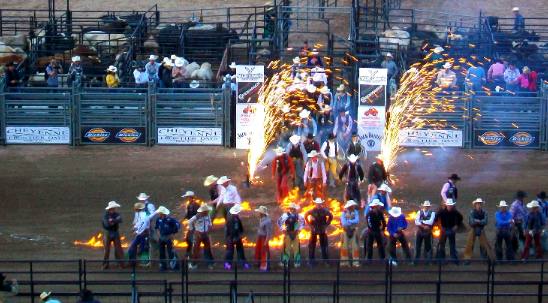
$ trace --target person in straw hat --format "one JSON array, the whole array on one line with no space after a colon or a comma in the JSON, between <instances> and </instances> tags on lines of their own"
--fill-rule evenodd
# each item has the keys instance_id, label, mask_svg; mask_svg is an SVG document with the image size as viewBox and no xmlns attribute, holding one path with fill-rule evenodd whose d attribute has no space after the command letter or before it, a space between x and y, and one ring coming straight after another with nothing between
<instances>
[{"instance_id":1,"label":"person in straw hat","mask_svg":"<svg viewBox=\"0 0 548 303\"><path fill-rule=\"evenodd\" d=\"M305 184L306 190L306 195L311 199L314 197L324 197L324 189L327 182L327 178L325 166L323 161L319 160L319 155L317 151L313 150L308 155L308 159L307 163L305 167L304 175L303 179Z\"/></svg>"},{"instance_id":2,"label":"person in straw hat","mask_svg":"<svg viewBox=\"0 0 548 303\"><path fill-rule=\"evenodd\" d=\"M326 231L333 219L333 215L328 208L324 206L324 201L321 197L314 199L314 207L305 214L305 222L310 226L311 232L311 236L309 240L308 250L309 254L309 265L311 266L315 265L315 252L316 244L319 238L321 252L322 258L326 263L329 258L328 255L328 239Z\"/></svg>"},{"instance_id":3,"label":"person in straw hat","mask_svg":"<svg viewBox=\"0 0 548 303\"><path fill-rule=\"evenodd\" d=\"M332 120L334 121L336 117L335 117L339 112L339 110L349 111L351 106L351 99L350 94L346 92L346 88L344 84L340 84L336 89L336 93L333 99L332 104L332 113L333 115Z\"/></svg>"},{"instance_id":4,"label":"person in straw hat","mask_svg":"<svg viewBox=\"0 0 548 303\"><path fill-rule=\"evenodd\" d=\"M281 258L281 266L289 265L291 258L293 259L295 269L301 266L301 258L299 238L299 233L304 227L305 221L303 216L298 213L299 206L293 202L288 205L286 210L277 221L277 225L284 235L283 246L283 252Z\"/></svg>"},{"instance_id":5,"label":"person in straw hat","mask_svg":"<svg viewBox=\"0 0 548 303\"><path fill-rule=\"evenodd\" d=\"M530 254L530 247L534 239L535 251L536 251L535 255L537 259L543 259L543 252L541 243L540 239L546 223L546 220L542 214L540 204L536 199L527 204L527 208L530 209L525 222L525 233L526 237L523 251L521 257L522 261L528 259Z\"/></svg>"},{"instance_id":6,"label":"person in straw hat","mask_svg":"<svg viewBox=\"0 0 548 303\"><path fill-rule=\"evenodd\" d=\"M344 200L361 201L361 195L359 187L360 183L363 182L365 177L364 172L358 160L358 156L351 153L348 157L348 162L344 164L339 173L339 180L346 179L346 185L344 193Z\"/></svg>"},{"instance_id":7,"label":"person in straw hat","mask_svg":"<svg viewBox=\"0 0 548 303\"><path fill-rule=\"evenodd\" d=\"M352 200L348 200L344 206L344 209L340 216L341 226L344 231L342 234L342 238L340 252L341 266L348 266L352 265L355 267L360 267L359 258L358 232L357 230L360 220L358 208L358 204ZM351 259L349 262L349 256Z\"/></svg>"},{"instance_id":8,"label":"person in straw hat","mask_svg":"<svg viewBox=\"0 0 548 303\"><path fill-rule=\"evenodd\" d=\"M136 265L136 258L138 254L145 259L147 267L149 264L149 257L151 257L151 253L155 253L158 251L157 247L152 248L152 243L149 243L149 238L151 234L155 234L154 230L151 230L151 225L150 223L157 213L156 212L150 213L146 210L145 202L138 202L134 204L135 217L133 223L133 232L135 236L131 242L128 249L128 256L132 265Z\"/></svg>"},{"instance_id":9,"label":"person in straw hat","mask_svg":"<svg viewBox=\"0 0 548 303\"><path fill-rule=\"evenodd\" d=\"M295 169L295 176L293 186L295 187L299 187L300 189L304 189L304 183L303 178L304 170L304 166L307 161L307 152L303 143L300 136L296 135L292 135L289 139L289 142L286 149L287 154L293 162Z\"/></svg>"},{"instance_id":10,"label":"person in straw hat","mask_svg":"<svg viewBox=\"0 0 548 303\"><path fill-rule=\"evenodd\" d=\"M159 80L159 69L161 64L155 60L159 58L155 55L150 55L149 58L148 62L145 66L145 70L148 75L148 79L149 81L158 82Z\"/></svg>"},{"instance_id":11,"label":"person in straw hat","mask_svg":"<svg viewBox=\"0 0 548 303\"><path fill-rule=\"evenodd\" d=\"M498 208L499 208L495 215L496 238L495 245L496 256L499 261L503 260L503 243L504 241L506 256L506 260L514 260L514 249L512 243L512 233L513 221L511 213L508 210L508 205L506 201L503 200L499 202Z\"/></svg>"},{"instance_id":12,"label":"person in straw hat","mask_svg":"<svg viewBox=\"0 0 548 303\"><path fill-rule=\"evenodd\" d=\"M55 299L51 297L52 292L49 292L45 291L41 293L39 297L40 298L40 302L49 303L60 303L62 302L57 299Z\"/></svg>"},{"instance_id":13,"label":"person in straw hat","mask_svg":"<svg viewBox=\"0 0 548 303\"><path fill-rule=\"evenodd\" d=\"M373 256L373 247L376 242L380 260L384 260L385 256L385 247L384 232L386 228L386 221L383 212L383 203L377 199L373 199L369 205L370 209L365 218L366 222L367 222L366 235L364 238L367 241L363 248L367 247L366 254L368 260L371 260Z\"/></svg>"},{"instance_id":14,"label":"person in straw hat","mask_svg":"<svg viewBox=\"0 0 548 303\"><path fill-rule=\"evenodd\" d=\"M216 207L217 211L222 205L222 212L225 219L228 215L229 209L236 205L240 205L241 201L240 195L236 186L231 183L231 179L226 176L222 176L217 180L217 184L220 185L220 192L219 197L217 201Z\"/></svg>"},{"instance_id":15,"label":"person in straw hat","mask_svg":"<svg viewBox=\"0 0 548 303\"><path fill-rule=\"evenodd\" d=\"M211 249L211 241L209 235L213 225L209 213L212 209L211 207L206 204L202 204L197 210L197 214L188 221L188 231L193 233L192 255L188 265L189 269L196 269L198 265L195 263L199 260L200 254L200 248L202 244L204 245L203 250L205 259L208 263L208 267L212 269L214 264L213 261L213 257Z\"/></svg>"},{"instance_id":16,"label":"person in straw hat","mask_svg":"<svg viewBox=\"0 0 548 303\"><path fill-rule=\"evenodd\" d=\"M449 241L450 253L452 260L455 264L459 263L456 247L456 232L460 225L461 226L463 221L463 217L461 213L455 208L455 202L450 197L445 203L446 207L441 209L436 215L437 218L440 222L441 227L441 231L439 240L438 244L437 257L439 259L444 260L446 256L445 250L446 242Z\"/></svg>"},{"instance_id":17,"label":"person in straw hat","mask_svg":"<svg viewBox=\"0 0 548 303\"><path fill-rule=\"evenodd\" d=\"M208 188L209 196L209 202L206 203L213 208L212 209L210 216L211 214L214 218L216 211L216 205L219 199L221 193L223 189L221 189L222 185L217 184L217 182L219 178L213 175L210 175L205 178L204 183L203 182L204 187Z\"/></svg>"},{"instance_id":18,"label":"person in straw hat","mask_svg":"<svg viewBox=\"0 0 548 303\"><path fill-rule=\"evenodd\" d=\"M268 271L270 267L269 264L270 256L269 245L269 241L272 237L273 233L273 224L268 212L267 206L259 206L255 211L259 217L259 222L257 230L257 239L255 247L255 252L254 256L257 263L260 271Z\"/></svg>"},{"instance_id":19,"label":"person in straw hat","mask_svg":"<svg viewBox=\"0 0 548 303\"><path fill-rule=\"evenodd\" d=\"M244 230L242 222L238 214L243 210L240 204L236 204L230 208L228 218L227 216L225 230L226 250L224 268L227 270L231 270L234 256L234 250L236 249L238 261L242 264L244 269L249 269L250 265L246 262L245 253L242 240L244 236Z\"/></svg>"},{"instance_id":20,"label":"person in straw hat","mask_svg":"<svg viewBox=\"0 0 548 303\"><path fill-rule=\"evenodd\" d=\"M422 203L421 208L415 215L415 224L417 227L415 247L415 263L419 262L421 258L422 245L424 241L424 256L429 262L432 258L432 231L435 220L436 214L431 208L431 204L429 200L427 200Z\"/></svg>"},{"instance_id":21,"label":"person in straw hat","mask_svg":"<svg viewBox=\"0 0 548 303\"><path fill-rule=\"evenodd\" d=\"M442 200L445 202L450 198L451 200L452 198L455 203L458 199L458 189L456 185L458 181L462 180L461 179L455 172L448 177L448 181L442 186L441 193Z\"/></svg>"},{"instance_id":22,"label":"person in straw hat","mask_svg":"<svg viewBox=\"0 0 548 303\"><path fill-rule=\"evenodd\" d=\"M305 137L309 134L313 134L311 135L315 136L317 135L317 125L315 120L310 117L310 111L306 109L303 109L299 114L300 121L297 129L296 134L304 138Z\"/></svg>"},{"instance_id":23,"label":"person in straw hat","mask_svg":"<svg viewBox=\"0 0 548 303\"><path fill-rule=\"evenodd\" d=\"M468 218L468 223L471 228L469 231L465 248L464 255L465 264L468 264L470 259L472 258L475 239L478 238L480 243L480 247L482 255L487 255L490 261L495 261L495 256L485 234L484 228L488 223L488 215L487 211L483 209L483 205L485 202L480 198L476 198L473 202L473 209L470 210Z\"/></svg>"},{"instance_id":24,"label":"person in straw hat","mask_svg":"<svg viewBox=\"0 0 548 303\"><path fill-rule=\"evenodd\" d=\"M397 256L396 245L398 241L400 243L405 255L407 260L411 262L411 255L407 239L404 230L407 229L408 224L404 214L402 212L400 207L392 207L389 211L389 218L387 224L387 229L389 236L389 242L390 260L393 265L397 265Z\"/></svg>"},{"instance_id":25,"label":"person in straw hat","mask_svg":"<svg viewBox=\"0 0 548 303\"><path fill-rule=\"evenodd\" d=\"M295 166L291 157L285 153L285 149L279 146L274 150L276 155L271 164L272 170L272 177L276 183L276 194L277 202L280 203L283 199L287 197L289 193L289 178L296 179Z\"/></svg>"},{"instance_id":26,"label":"person in straw hat","mask_svg":"<svg viewBox=\"0 0 548 303\"><path fill-rule=\"evenodd\" d=\"M122 221L121 215L117 212L120 206L116 201L110 201L106 207L104 215L102 220L102 224L104 231L103 239L104 243L104 250L103 269L109 269L109 263L111 242L114 249L114 254L120 265L120 267L124 267L123 266L124 253L121 244L119 229L119 225Z\"/></svg>"},{"instance_id":27,"label":"person in straw hat","mask_svg":"<svg viewBox=\"0 0 548 303\"><path fill-rule=\"evenodd\" d=\"M180 231L181 227L180 223L174 218L170 214L170 210L163 206L160 206L157 211L159 215L156 221L155 225L155 229L158 235L159 241L160 266L160 270L163 271L167 270L168 268L172 269L176 269L177 260L173 246L173 240L175 235ZM166 250L167 252L167 259L166 256ZM170 265L176 265L174 266L167 266Z\"/></svg>"},{"instance_id":28,"label":"person in straw hat","mask_svg":"<svg viewBox=\"0 0 548 303\"><path fill-rule=\"evenodd\" d=\"M181 197L185 200L186 206L186 210L184 220L189 220L197 214L198 210L201 205L195 195L194 191L186 191ZM192 230L189 230L186 234L185 239L187 246L185 257L188 258L191 256L192 252L193 234L194 234Z\"/></svg>"},{"instance_id":29,"label":"person in straw hat","mask_svg":"<svg viewBox=\"0 0 548 303\"><path fill-rule=\"evenodd\" d=\"M457 83L457 77L455 73L451 69L452 65L450 62L446 62L442 67L442 68L437 74L436 80L436 84L441 88L449 91L454 90L458 88Z\"/></svg>"},{"instance_id":30,"label":"person in straw hat","mask_svg":"<svg viewBox=\"0 0 548 303\"><path fill-rule=\"evenodd\" d=\"M117 67L110 65L107 69L106 71L107 73L105 78L106 84L108 88L116 88L119 86L120 82L120 80L117 74Z\"/></svg>"}]
</instances>

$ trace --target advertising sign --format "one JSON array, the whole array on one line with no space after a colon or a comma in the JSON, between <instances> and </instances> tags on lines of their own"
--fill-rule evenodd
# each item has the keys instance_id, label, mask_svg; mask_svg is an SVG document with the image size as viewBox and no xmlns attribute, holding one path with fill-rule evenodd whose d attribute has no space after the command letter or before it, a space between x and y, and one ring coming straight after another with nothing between
<instances>
[{"instance_id":1,"label":"advertising sign","mask_svg":"<svg viewBox=\"0 0 548 303\"><path fill-rule=\"evenodd\" d=\"M222 128L199 128L177 127L173 127L171 128L158 128L157 133L158 137L157 144L183 145L222 145Z\"/></svg>"},{"instance_id":2,"label":"advertising sign","mask_svg":"<svg viewBox=\"0 0 548 303\"><path fill-rule=\"evenodd\" d=\"M417 129L404 129L399 131L399 138L400 146L413 147L462 147L463 143L463 134L462 130L439 130Z\"/></svg>"},{"instance_id":3,"label":"advertising sign","mask_svg":"<svg viewBox=\"0 0 548 303\"><path fill-rule=\"evenodd\" d=\"M257 125L251 125L252 119L257 110L265 110L261 107L258 107L257 104L260 90L264 81L264 66L260 65L236 65L237 96L236 97L237 101L235 114L236 128L236 148L241 149L248 149L250 142L250 135L253 128L257 128Z\"/></svg>"},{"instance_id":4,"label":"advertising sign","mask_svg":"<svg viewBox=\"0 0 548 303\"><path fill-rule=\"evenodd\" d=\"M540 146L539 140L540 132L538 131L509 130L474 130L474 146L497 148L499 147L512 148L539 148Z\"/></svg>"},{"instance_id":5,"label":"advertising sign","mask_svg":"<svg viewBox=\"0 0 548 303\"><path fill-rule=\"evenodd\" d=\"M359 101L357 122L358 126L358 135L360 136L362 145L366 151L380 151L386 122L386 96L387 74L387 69L359 68Z\"/></svg>"},{"instance_id":6,"label":"advertising sign","mask_svg":"<svg viewBox=\"0 0 548 303\"><path fill-rule=\"evenodd\" d=\"M260 115L264 111L264 107L259 104L236 104L236 149L249 149L251 135L253 130L263 126L257 125L252 125L256 115ZM258 121L255 123L262 123L262 121Z\"/></svg>"},{"instance_id":7,"label":"advertising sign","mask_svg":"<svg viewBox=\"0 0 548 303\"><path fill-rule=\"evenodd\" d=\"M108 143L129 144L140 144L146 142L146 131L144 127L81 127L81 139L83 143L102 144Z\"/></svg>"},{"instance_id":8,"label":"advertising sign","mask_svg":"<svg viewBox=\"0 0 548 303\"><path fill-rule=\"evenodd\" d=\"M70 131L69 127L62 127L22 126L6 126L6 143L9 144L70 144Z\"/></svg>"}]
</instances>

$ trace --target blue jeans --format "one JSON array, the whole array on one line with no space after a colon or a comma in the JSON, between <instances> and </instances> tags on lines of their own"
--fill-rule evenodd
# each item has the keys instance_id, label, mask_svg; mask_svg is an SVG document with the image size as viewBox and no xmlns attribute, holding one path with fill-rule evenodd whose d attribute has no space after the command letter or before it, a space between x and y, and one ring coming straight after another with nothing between
<instances>
[{"instance_id":1,"label":"blue jeans","mask_svg":"<svg viewBox=\"0 0 548 303\"><path fill-rule=\"evenodd\" d=\"M173 241L169 238L165 238L165 239L161 238L159 241L159 253L161 262L160 263L160 268L163 269L167 269L169 263L174 257L173 245ZM168 258L167 259L166 256L166 251L167 249L167 254ZM166 262L166 259L170 260Z\"/></svg>"},{"instance_id":2,"label":"blue jeans","mask_svg":"<svg viewBox=\"0 0 548 303\"><path fill-rule=\"evenodd\" d=\"M137 255L137 251L140 255L143 252L147 252L148 250L148 232L145 232L141 234L136 236L131 243L128 249L128 256L132 263L133 264L135 264L135 260Z\"/></svg>"}]
</instances>

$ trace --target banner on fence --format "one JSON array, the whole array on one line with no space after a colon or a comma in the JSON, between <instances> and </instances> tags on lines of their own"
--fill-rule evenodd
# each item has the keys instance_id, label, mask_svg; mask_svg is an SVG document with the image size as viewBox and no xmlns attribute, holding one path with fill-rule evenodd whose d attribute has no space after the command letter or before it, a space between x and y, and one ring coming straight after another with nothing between
<instances>
[{"instance_id":1,"label":"banner on fence","mask_svg":"<svg viewBox=\"0 0 548 303\"><path fill-rule=\"evenodd\" d=\"M539 137L541 133L537 130L533 131L513 130L475 130L474 135L474 146L495 148L499 147L522 148L539 148L540 144Z\"/></svg>"},{"instance_id":2,"label":"banner on fence","mask_svg":"<svg viewBox=\"0 0 548 303\"><path fill-rule=\"evenodd\" d=\"M256 116L264 116L264 107L260 104L254 103L256 104L236 104L236 149L249 149L251 137L253 130L262 129L263 125L262 119L257 119Z\"/></svg>"},{"instance_id":3,"label":"banner on fence","mask_svg":"<svg viewBox=\"0 0 548 303\"><path fill-rule=\"evenodd\" d=\"M259 92L264 81L264 66L260 65L236 65L236 71L237 93L236 115L235 119L236 123L236 149L248 149L252 130L262 126L263 125L252 125L254 116L258 110L263 110L263 108L257 106ZM262 123L262 121L256 121L253 123Z\"/></svg>"},{"instance_id":4,"label":"banner on fence","mask_svg":"<svg viewBox=\"0 0 548 303\"><path fill-rule=\"evenodd\" d=\"M411 147L462 147L463 143L463 134L462 130L439 130L417 129L404 129L399 131L399 142L400 146Z\"/></svg>"},{"instance_id":5,"label":"banner on fence","mask_svg":"<svg viewBox=\"0 0 548 303\"><path fill-rule=\"evenodd\" d=\"M57 127L27 126L6 126L6 143L9 144L70 144L70 127Z\"/></svg>"},{"instance_id":6,"label":"banner on fence","mask_svg":"<svg viewBox=\"0 0 548 303\"><path fill-rule=\"evenodd\" d=\"M145 127L81 127L81 139L83 143L102 144L108 143L121 144L141 144L146 142L146 131Z\"/></svg>"},{"instance_id":7,"label":"banner on fence","mask_svg":"<svg viewBox=\"0 0 548 303\"><path fill-rule=\"evenodd\" d=\"M387 69L359 68L359 103L357 115L358 135L360 136L362 145L366 151L380 151L382 139L383 139L386 120L386 96L387 74Z\"/></svg>"},{"instance_id":8,"label":"banner on fence","mask_svg":"<svg viewBox=\"0 0 548 303\"><path fill-rule=\"evenodd\" d=\"M171 128L158 128L157 133L158 137L157 144L183 145L222 145L222 128L199 128L177 127L173 127Z\"/></svg>"}]
</instances>

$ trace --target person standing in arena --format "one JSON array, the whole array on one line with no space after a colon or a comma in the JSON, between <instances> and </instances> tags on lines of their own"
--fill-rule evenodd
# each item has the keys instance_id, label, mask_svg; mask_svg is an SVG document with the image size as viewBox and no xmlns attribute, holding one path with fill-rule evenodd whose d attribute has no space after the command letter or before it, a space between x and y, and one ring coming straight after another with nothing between
<instances>
[{"instance_id":1,"label":"person standing in arena","mask_svg":"<svg viewBox=\"0 0 548 303\"><path fill-rule=\"evenodd\" d=\"M244 231L243 225L241 220L239 214L242 210L241 204L237 204L232 206L228 212L229 213L226 220L225 234L226 244L226 251L224 267L227 271L231 269L234 256L234 250L236 249L238 261L242 264L244 269L249 269L250 265L246 262L245 253L242 240Z\"/></svg>"},{"instance_id":2,"label":"person standing in arena","mask_svg":"<svg viewBox=\"0 0 548 303\"><path fill-rule=\"evenodd\" d=\"M389 218L387 224L387 230L389 234L389 243L390 261L392 265L397 266L397 254L396 247L398 241L400 243L405 255L407 260L411 262L411 255L407 239L403 231L407 228L408 224L404 214L402 212L400 207L392 207L389 211Z\"/></svg>"},{"instance_id":3,"label":"person standing in arena","mask_svg":"<svg viewBox=\"0 0 548 303\"><path fill-rule=\"evenodd\" d=\"M106 210L102 221L104 232L103 241L104 239L104 250L103 269L109 269L109 263L111 242L114 249L114 254L119 263L120 267L123 267L124 265L123 261L124 255L123 249L121 245L121 241L119 231L119 225L122 221L122 217L117 211L121 206L115 201L110 201L105 209Z\"/></svg>"},{"instance_id":4,"label":"person standing in arena","mask_svg":"<svg viewBox=\"0 0 548 303\"><path fill-rule=\"evenodd\" d=\"M348 200L344 206L344 208L340 218L343 231L340 252L341 266L349 266L360 267L358 237L358 227L360 220L359 212L357 208L358 204L352 200Z\"/></svg>"},{"instance_id":5,"label":"person standing in arena","mask_svg":"<svg viewBox=\"0 0 548 303\"><path fill-rule=\"evenodd\" d=\"M154 231L154 227L149 223L149 232L147 236L148 241L147 245L148 249L148 260L157 260L159 257L159 243L158 234ZM137 197L138 201L144 204L144 212L147 216L151 216L156 210L155 206L150 199L150 196L145 193L140 193ZM137 219L137 212L134 218L134 223Z\"/></svg>"},{"instance_id":6,"label":"person standing in arena","mask_svg":"<svg viewBox=\"0 0 548 303\"><path fill-rule=\"evenodd\" d=\"M303 216L298 213L299 206L294 203L290 203L287 209L276 222L280 230L284 233L283 252L281 258L281 266L289 265L291 258L293 258L294 267L297 268L301 266L301 258L299 238L299 233L304 227L305 220Z\"/></svg>"},{"instance_id":7,"label":"person standing in arena","mask_svg":"<svg viewBox=\"0 0 548 303\"><path fill-rule=\"evenodd\" d=\"M324 193L327 180L326 169L323 161L319 160L318 153L314 150L308 154L308 161L305 167L304 176L303 177L306 189L306 196L311 199L314 197L324 197Z\"/></svg>"},{"instance_id":8,"label":"person standing in arena","mask_svg":"<svg viewBox=\"0 0 548 303\"><path fill-rule=\"evenodd\" d=\"M144 253L148 253L150 248L149 238L151 230L150 223L156 214L156 211L150 215L146 208L145 203L139 202L134 204L135 215L133 223L133 230L135 237L130 244L128 251L128 256L130 261L132 265L136 265L136 260L138 253L141 255ZM149 266L150 264L149 258L147 258L146 265Z\"/></svg>"},{"instance_id":9,"label":"person standing in arena","mask_svg":"<svg viewBox=\"0 0 548 303\"><path fill-rule=\"evenodd\" d=\"M189 220L197 214L199 209L200 205L199 201L197 200L193 191L188 191L180 197L187 200L186 203L186 210L184 220ZM192 254L192 248L194 231L189 229L186 234L185 241L187 245L185 257L188 259Z\"/></svg>"},{"instance_id":10,"label":"person standing in arena","mask_svg":"<svg viewBox=\"0 0 548 303\"><path fill-rule=\"evenodd\" d=\"M344 154L340 147L339 143L335 140L335 136L331 132L328 136L328 140L323 143L321 149L321 154L326 164L326 170L328 173L329 186L333 188L335 187L335 181L337 177L337 166L338 162L337 161L339 156Z\"/></svg>"},{"instance_id":11,"label":"person standing in arena","mask_svg":"<svg viewBox=\"0 0 548 303\"><path fill-rule=\"evenodd\" d=\"M295 166L291 157L285 153L284 148L278 146L275 150L276 155L271 164L272 170L272 177L276 183L276 194L277 202L279 203L283 201L283 199L287 197L289 193L289 178L296 179Z\"/></svg>"},{"instance_id":12,"label":"person standing in arena","mask_svg":"<svg viewBox=\"0 0 548 303\"><path fill-rule=\"evenodd\" d=\"M307 155L308 153L304 145L301 141L301 137L297 135L292 135L289 139L290 143L287 145L286 152L293 162L295 169L295 176L293 186L295 187L299 187L301 190L304 189L304 183L303 179L304 169L305 164L307 161Z\"/></svg>"},{"instance_id":13,"label":"person standing in arena","mask_svg":"<svg viewBox=\"0 0 548 303\"><path fill-rule=\"evenodd\" d=\"M326 231L332 220L333 216L329 209L323 205L324 201L320 198L316 198L314 201L315 207L307 212L304 217L306 222L310 227L311 231L311 235L308 246L309 252L309 266L315 266L315 250L318 237L319 239L322 258L326 263L329 258L328 255L328 239Z\"/></svg>"},{"instance_id":14,"label":"person standing in arena","mask_svg":"<svg viewBox=\"0 0 548 303\"><path fill-rule=\"evenodd\" d=\"M426 200L421 205L422 209L417 212L415 218L415 224L417 227L416 237L415 252L415 263L420 262L421 256L422 245L424 242L424 256L429 262L432 258L432 231L436 215L434 211L431 210L431 205L430 201Z\"/></svg>"},{"instance_id":15,"label":"person standing in arena","mask_svg":"<svg viewBox=\"0 0 548 303\"><path fill-rule=\"evenodd\" d=\"M487 255L490 261L494 261L495 257L485 234L484 228L488 223L488 213L484 210L482 206L484 202L482 198L478 198L473 201L473 208L469 214L469 225L471 228L469 232L466 245L464 254L465 264L469 264L469 260L472 258L475 239L478 238L480 243L480 247L482 251L482 255Z\"/></svg>"},{"instance_id":16,"label":"person standing in arena","mask_svg":"<svg viewBox=\"0 0 548 303\"><path fill-rule=\"evenodd\" d=\"M448 199L452 199L452 200L455 204L458 200L458 190L456 184L457 182L461 180L461 179L458 175L454 173L448 179L448 180L443 186L441 191L441 195L443 202L447 202Z\"/></svg>"},{"instance_id":17,"label":"person standing in arena","mask_svg":"<svg viewBox=\"0 0 548 303\"><path fill-rule=\"evenodd\" d=\"M169 268L176 269L176 266L171 266L173 261L177 264L175 253L173 249L173 239L175 234L179 232L181 227L179 222L174 218L170 216L170 211L166 207L160 206L158 209L159 216L157 220L156 219L155 229L158 233L159 243L160 267L160 271L164 271ZM167 252L167 259L166 256L166 250Z\"/></svg>"},{"instance_id":18,"label":"person standing in arena","mask_svg":"<svg viewBox=\"0 0 548 303\"><path fill-rule=\"evenodd\" d=\"M375 242L376 244L380 259L383 260L385 259L385 243L384 232L386 228L386 220L384 216L383 209L384 204L377 199L374 199L369 205L370 209L366 216L367 228L367 237L364 238L367 239L366 248L367 246L366 255L369 261L373 256L373 248Z\"/></svg>"},{"instance_id":19,"label":"person standing in arena","mask_svg":"<svg viewBox=\"0 0 548 303\"><path fill-rule=\"evenodd\" d=\"M500 201L498 206L499 210L496 212L495 216L496 236L495 247L497 260L503 260L503 241L505 246L506 252L506 259L510 261L514 259L514 249L512 245L512 237L511 232L513 224L512 214L508 210L508 206L505 200Z\"/></svg>"},{"instance_id":20,"label":"person standing in arena","mask_svg":"<svg viewBox=\"0 0 548 303\"><path fill-rule=\"evenodd\" d=\"M240 205L241 201L240 195L236 186L231 183L231 179L226 176L222 176L217 180L217 184L222 186L219 187L220 191L216 206L217 210L222 206L223 217L226 219L229 211L232 207L236 205Z\"/></svg>"},{"instance_id":21,"label":"person standing in arena","mask_svg":"<svg viewBox=\"0 0 548 303\"><path fill-rule=\"evenodd\" d=\"M195 263L199 259L201 244L203 244L204 259L208 262L209 269L213 269L214 264L213 261L213 257L211 249L211 242L209 234L212 228L212 222L209 213L212 209L211 207L206 204L202 204L197 210L197 214L188 221L188 230L193 232L193 245L192 256L187 267L190 269L195 269L199 266Z\"/></svg>"},{"instance_id":22,"label":"person standing in arena","mask_svg":"<svg viewBox=\"0 0 548 303\"><path fill-rule=\"evenodd\" d=\"M307 154L311 153L314 149L316 152L320 152L320 146L318 142L314 139L314 135L310 133L309 133L306 138L306 139L303 144L304 147Z\"/></svg>"},{"instance_id":23,"label":"person standing in arena","mask_svg":"<svg viewBox=\"0 0 548 303\"><path fill-rule=\"evenodd\" d=\"M349 200L357 201L361 201L361 195L359 187L359 184L364 181L364 172L361 166L357 161L358 160L358 156L354 154L350 154L348 157L348 162L344 164L339 173L339 180L343 180L346 176L346 185L344 195L344 200L348 201Z\"/></svg>"},{"instance_id":24,"label":"person standing in arena","mask_svg":"<svg viewBox=\"0 0 548 303\"><path fill-rule=\"evenodd\" d=\"M445 250L446 242L449 241L450 255L454 263L457 264L459 263L456 247L456 232L459 226L461 226L463 221L463 217L461 213L455 208L455 202L449 197L445 203L446 207L441 209L436 215L436 218L440 221L441 227L441 231L440 238L438 244L437 258L443 260L445 259L446 255Z\"/></svg>"},{"instance_id":25,"label":"person standing in arena","mask_svg":"<svg viewBox=\"0 0 548 303\"><path fill-rule=\"evenodd\" d=\"M270 260L269 242L272 237L273 233L273 224L270 216L269 216L267 207L263 206L259 206L255 211L259 216L259 224L257 230L257 239L255 247L255 259L258 265L260 271L268 271L270 268L269 260Z\"/></svg>"},{"instance_id":26,"label":"person standing in arena","mask_svg":"<svg viewBox=\"0 0 548 303\"><path fill-rule=\"evenodd\" d=\"M538 201L534 200L527 204L529 211L524 225L526 238L523 251L521 257L523 261L529 258L530 252L530 246L534 240L535 251L536 251L535 255L538 260L543 259L543 251L540 239L543 231L546 224L546 218L542 215Z\"/></svg>"},{"instance_id":27,"label":"person standing in arena","mask_svg":"<svg viewBox=\"0 0 548 303\"><path fill-rule=\"evenodd\" d=\"M511 215L514 222L514 230L513 235L514 233L513 239L514 251L517 252L519 248L519 242L525 243L524 224L527 217L527 209L526 211L524 200L527 196L526 192L522 191L523 190L518 190L516 194L516 198L511 205L510 210Z\"/></svg>"},{"instance_id":28,"label":"person standing in arena","mask_svg":"<svg viewBox=\"0 0 548 303\"><path fill-rule=\"evenodd\" d=\"M388 174L384 166L383 160L377 157L376 161L371 164L368 170L368 200L370 203L373 199L373 196L376 194L377 190L382 184L388 180ZM362 201L362 208L365 207L365 203Z\"/></svg>"}]
</instances>

